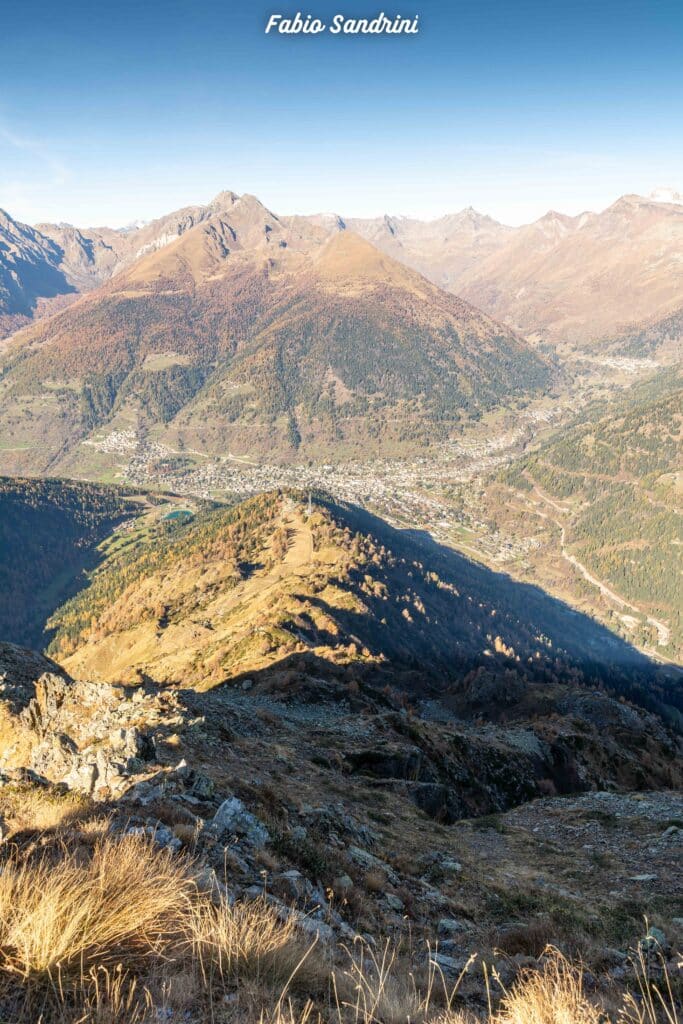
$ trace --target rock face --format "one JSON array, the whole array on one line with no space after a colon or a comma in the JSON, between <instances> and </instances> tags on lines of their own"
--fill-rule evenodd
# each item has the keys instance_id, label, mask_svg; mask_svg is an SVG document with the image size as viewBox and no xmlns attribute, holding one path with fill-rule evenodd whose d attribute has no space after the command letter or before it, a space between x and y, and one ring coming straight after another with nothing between
<instances>
[{"instance_id":1,"label":"rock face","mask_svg":"<svg viewBox=\"0 0 683 1024\"><path fill-rule=\"evenodd\" d=\"M75 291L60 266L62 251L54 241L28 225L16 221L4 211L0 209L0 336L4 318L13 317L27 318L32 315L39 298L53 296Z\"/></svg>"},{"instance_id":2,"label":"rock face","mask_svg":"<svg viewBox=\"0 0 683 1024\"><path fill-rule=\"evenodd\" d=\"M65 682L70 678L63 669L50 659L35 652L11 643L0 642L0 702L7 704L12 711L17 712L26 707L36 694L36 681L46 673Z\"/></svg>"},{"instance_id":3,"label":"rock face","mask_svg":"<svg viewBox=\"0 0 683 1024\"><path fill-rule=\"evenodd\" d=\"M58 775L57 780L70 789L92 796L100 794L106 796L116 795L128 785L132 777L143 769L142 762L149 757L151 749L150 741L136 727L117 730L107 738L101 746L93 744L78 751L68 736L58 734L36 747L33 756L33 767L35 771L48 777Z\"/></svg>"},{"instance_id":4,"label":"rock face","mask_svg":"<svg viewBox=\"0 0 683 1024\"><path fill-rule=\"evenodd\" d=\"M0 761L0 770L25 768L32 776L98 798L120 795L144 769L154 754L154 745L147 731L136 724L139 720L151 725L159 716L159 701L153 696L117 687L74 681L57 670L44 672L31 684L31 673L43 665L38 655L34 662L19 649L10 653L15 666L11 698L24 704L13 722L17 742L3 751ZM26 700L32 684L34 695Z\"/></svg>"},{"instance_id":5,"label":"rock face","mask_svg":"<svg viewBox=\"0 0 683 1024\"><path fill-rule=\"evenodd\" d=\"M60 712L70 687L70 681L59 675L51 673L45 673L35 682L35 694L22 714L23 719L29 727L42 736L55 729L60 723Z\"/></svg>"}]
</instances>

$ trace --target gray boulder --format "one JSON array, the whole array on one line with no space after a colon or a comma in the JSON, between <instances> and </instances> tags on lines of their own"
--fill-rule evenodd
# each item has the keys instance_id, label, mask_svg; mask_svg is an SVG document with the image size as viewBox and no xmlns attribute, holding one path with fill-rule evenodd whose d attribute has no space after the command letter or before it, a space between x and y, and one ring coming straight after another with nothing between
<instances>
[{"instance_id":1,"label":"gray boulder","mask_svg":"<svg viewBox=\"0 0 683 1024\"><path fill-rule=\"evenodd\" d=\"M256 849L262 847L270 840L270 836L265 826L257 817L247 810L242 802L234 796L223 801L213 818L210 827L220 838L229 835L234 835Z\"/></svg>"}]
</instances>

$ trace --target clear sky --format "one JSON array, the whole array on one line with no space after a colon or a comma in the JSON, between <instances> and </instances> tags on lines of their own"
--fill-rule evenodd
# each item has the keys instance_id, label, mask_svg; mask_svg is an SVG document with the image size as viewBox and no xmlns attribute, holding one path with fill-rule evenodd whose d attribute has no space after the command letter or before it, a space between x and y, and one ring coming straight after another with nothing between
<instances>
[{"instance_id":1,"label":"clear sky","mask_svg":"<svg viewBox=\"0 0 683 1024\"><path fill-rule=\"evenodd\" d=\"M25 221L64 220L83 226L106 223L117 226L211 198L222 189L254 193L278 213L330 211L366 216L387 212L429 217L471 206L509 223L526 222L553 208L571 213L604 207L625 192L648 192L658 185L683 189L683 5L680 0L450 0L289 1L229 0L0 0L0 206ZM264 27L269 13L293 14L297 9L330 21L333 14L421 16L418 36L265 36Z\"/></svg>"}]
</instances>

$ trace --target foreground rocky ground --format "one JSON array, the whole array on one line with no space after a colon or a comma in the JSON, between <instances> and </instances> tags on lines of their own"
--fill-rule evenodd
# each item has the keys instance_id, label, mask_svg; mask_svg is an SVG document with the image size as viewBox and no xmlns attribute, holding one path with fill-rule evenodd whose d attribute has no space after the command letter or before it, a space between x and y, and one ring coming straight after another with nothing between
<instances>
[{"instance_id":1,"label":"foreground rocky ground","mask_svg":"<svg viewBox=\"0 0 683 1024\"><path fill-rule=\"evenodd\" d=\"M487 1007L481 972L470 961L488 963L506 989L535 964L549 943L586 962L588 983L606 999L637 980L631 953L638 949L676 978L683 930L683 794L674 790L617 792L614 782L599 790L594 779L574 780L576 792L559 795L549 775L540 790L529 779L549 755L540 731L521 727L469 726L435 701L407 710L396 697L334 686L334 681L304 677L246 679L208 693L73 682L45 658L5 644L2 648L2 747L0 805L4 863L27 865L75 851L87 859L99 843L139 841L147 852L174 860L211 905L257 906L334 965L360 946L376 957L387 940L414 972L436 971L450 987L459 982L459 998L476 1013Z\"/></svg>"}]
</instances>

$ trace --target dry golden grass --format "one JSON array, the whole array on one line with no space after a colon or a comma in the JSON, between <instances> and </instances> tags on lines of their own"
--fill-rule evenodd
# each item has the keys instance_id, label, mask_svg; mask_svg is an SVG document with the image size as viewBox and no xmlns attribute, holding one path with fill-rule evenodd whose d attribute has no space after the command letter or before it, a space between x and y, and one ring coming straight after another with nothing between
<instances>
[{"instance_id":1,"label":"dry golden grass","mask_svg":"<svg viewBox=\"0 0 683 1024\"><path fill-rule=\"evenodd\" d=\"M57 863L50 854L22 864L6 863L0 876L0 970L28 978L79 975L93 966L134 960L154 953L163 937L166 942L189 913L192 890L184 862L135 835L118 838L109 837L97 842L91 857L84 864L77 851L66 852Z\"/></svg>"},{"instance_id":2,"label":"dry golden grass","mask_svg":"<svg viewBox=\"0 0 683 1024\"><path fill-rule=\"evenodd\" d=\"M27 784L17 784L3 787L0 791L0 813L10 836L24 830L48 831L57 829L82 821L94 812L89 798L73 792L63 794L48 786L44 787Z\"/></svg>"},{"instance_id":3,"label":"dry golden grass","mask_svg":"<svg viewBox=\"0 0 683 1024\"><path fill-rule=\"evenodd\" d=\"M316 942L302 933L291 916L284 920L263 900L231 904L223 899L218 906L205 903L197 904L192 920L191 937L194 956L206 981L219 979L222 985L232 985L250 980L255 981L265 989L281 993L293 987L313 992L324 988L329 969L318 952Z\"/></svg>"},{"instance_id":4,"label":"dry golden grass","mask_svg":"<svg viewBox=\"0 0 683 1024\"><path fill-rule=\"evenodd\" d=\"M540 970L527 970L510 990L504 994L499 1011L492 1017L492 1024L601 1024L604 1020L604 1014L598 1006L589 1000L585 993L581 968L573 965L556 950L550 950Z\"/></svg>"},{"instance_id":5,"label":"dry golden grass","mask_svg":"<svg viewBox=\"0 0 683 1024\"><path fill-rule=\"evenodd\" d=\"M198 828L194 825L184 823L180 823L173 826L172 831L175 837L181 841L189 850L194 850L198 836Z\"/></svg>"},{"instance_id":6,"label":"dry golden grass","mask_svg":"<svg viewBox=\"0 0 683 1024\"><path fill-rule=\"evenodd\" d=\"M401 955L397 947L386 941L378 953L364 942L358 942L353 950L349 950L349 966L343 971L332 974L335 1002L339 1018L358 1024L371 1024L376 1021L385 1024L401 1024L405 1022L450 1021L454 1024L459 1018L453 1007L462 982L476 959L472 956L454 982L448 982L434 958L430 956L424 968L417 972L408 957Z\"/></svg>"},{"instance_id":7,"label":"dry golden grass","mask_svg":"<svg viewBox=\"0 0 683 1024\"><path fill-rule=\"evenodd\" d=\"M18 850L8 856L0 871L0 1021L15 1024L155 1024L164 1018L192 1024L470 1024L475 1019L463 1010L463 988L478 990L479 1000L488 993L489 1008L476 1019L493 1024L679 1024L676 1007L679 996L660 959L654 972L642 955L636 965L636 993L624 993L620 1003L610 1014L585 989L582 969L551 948L546 950L535 968L523 972L509 990L497 991L496 978L475 971L473 956L455 981L447 981L433 956L416 968L416 959L388 942L377 949L360 941L347 951L346 967L333 964L322 948L299 928L294 918L279 914L264 900L236 904L201 893L192 878L192 861L157 848L151 840L136 835L117 837L110 835L68 848L63 838L20 862Z\"/></svg>"},{"instance_id":8,"label":"dry golden grass","mask_svg":"<svg viewBox=\"0 0 683 1024\"><path fill-rule=\"evenodd\" d=\"M678 958L678 975L674 982L659 951L654 956L658 979L652 979L652 966L644 952L640 948L634 962L637 985L637 993L627 992L619 1011L619 1024L679 1024L678 1008L683 998L683 978L681 974L683 967L683 956Z\"/></svg>"},{"instance_id":9,"label":"dry golden grass","mask_svg":"<svg viewBox=\"0 0 683 1024\"><path fill-rule=\"evenodd\" d=\"M121 968L110 969L100 967L91 969L81 980L77 998L72 1000L62 991L60 1002L53 1009L60 1024L148 1024L158 1016L150 991L135 978Z\"/></svg>"}]
</instances>

